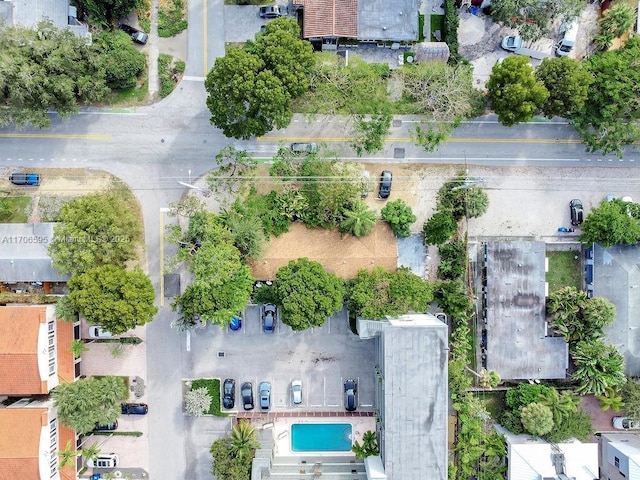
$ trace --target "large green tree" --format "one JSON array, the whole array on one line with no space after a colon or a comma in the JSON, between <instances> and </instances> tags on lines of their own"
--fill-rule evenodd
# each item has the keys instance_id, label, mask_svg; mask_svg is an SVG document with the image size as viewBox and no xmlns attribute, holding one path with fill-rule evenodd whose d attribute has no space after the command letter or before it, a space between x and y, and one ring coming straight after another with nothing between
<instances>
[{"instance_id":1,"label":"large green tree","mask_svg":"<svg viewBox=\"0 0 640 480\"><path fill-rule=\"evenodd\" d=\"M548 97L549 93L542 82L535 77L533 69L529 64L529 57L514 55L506 58L502 63L495 64L487 84L488 97L491 102L491 107L498 116L498 120L505 126L512 126L519 123L528 121L532 119L537 110L543 107Z\"/></svg>"},{"instance_id":2,"label":"large green tree","mask_svg":"<svg viewBox=\"0 0 640 480\"><path fill-rule=\"evenodd\" d=\"M516 29L523 38L529 40L534 40L549 34L552 21L568 22L577 17L584 6L584 2L580 0L557 0L551 1L529 0L491 0L491 15L496 22L508 27Z\"/></svg>"},{"instance_id":3,"label":"large green tree","mask_svg":"<svg viewBox=\"0 0 640 480\"><path fill-rule=\"evenodd\" d=\"M323 325L328 317L341 310L343 305L344 286L343 281L334 274L326 272L320 263L302 258L290 262L278 270L274 284L283 323L287 324L294 330L302 330Z\"/></svg>"},{"instance_id":4,"label":"large green tree","mask_svg":"<svg viewBox=\"0 0 640 480\"><path fill-rule=\"evenodd\" d=\"M574 116L573 120L577 130L590 152L599 150L604 154L613 152L622 157L624 147L631 144L640 137L640 130L637 123L640 116L640 94L637 87L640 83L640 70L636 67L640 59L640 36L631 36L620 49L596 53L588 58L584 65L594 79L589 89L588 98L582 110Z\"/></svg>"},{"instance_id":5,"label":"large green tree","mask_svg":"<svg viewBox=\"0 0 640 480\"><path fill-rule=\"evenodd\" d=\"M142 0L73 0L72 3L78 8L80 18L88 18L89 22L102 26L107 26L119 19L128 15L137 7L142 6Z\"/></svg>"},{"instance_id":6,"label":"large green tree","mask_svg":"<svg viewBox=\"0 0 640 480\"><path fill-rule=\"evenodd\" d=\"M381 267L376 267L371 271L363 269L358 271L357 278L347 281L347 288L346 301L350 314L353 318L360 317L371 319L381 319L387 316L397 316L411 311L416 312L422 312L427 310L433 298L433 290L432 285L413 273L406 267L399 268L396 272L390 272Z\"/></svg>"},{"instance_id":7,"label":"large green tree","mask_svg":"<svg viewBox=\"0 0 640 480\"><path fill-rule=\"evenodd\" d=\"M466 217L473 218L481 216L487 211L489 202L486 192L479 186L481 180L468 177L463 172L460 175L444 183L437 193L437 202L438 210L443 212L450 211L455 219L459 220Z\"/></svg>"},{"instance_id":8,"label":"large green tree","mask_svg":"<svg viewBox=\"0 0 640 480\"><path fill-rule=\"evenodd\" d=\"M66 118L77 112L79 104L86 102L95 102L103 99L109 90L105 82L105 76L94 56L92 48L86 45L85 40L77 37L68 29L57 29L50 23L41 22L35 30L19 27L8 27L0 22L0 127L13 123L20 127L30 125L41 128L50 126L49 110L55 110L61 117Z\"/></svg>"},{"instance_id":9,"label":"large green tree","mask_svg":"<svg viewBox=\"0 0 640 480\"><path fill-rule=\"evenodd\" d=\"M61 384L53 389L52 394L58 413L58 417L63 424L75 430L77 434L81 435L94 430L96 423L103 424L110 424L115 422L120 415L120 403L128 398L129 394L126 384L121 377L110 376L96 377L82 378L74 382Z\"/></svg>"},{"instance_id":10,"label":"large green tree","mask_svg":"<svg viewBox=\"0 0 640 480\"><path fill-rule=\"evenodd\" d=\"M588 96L589 87L593 81L592 75L583 67L581 62L567 56L553 58L545 58L540 65L536 68L535 75L542 82L549 93L548 97L542 108L544 115L549 118L556 116L571 117L583 109Z\"/></svg>"},{"instance_id":11,"label":"large green tree","mask_svg":"<svg viewBox=\"0 0 640 480\"><path fill-rule=\"evenodd\" d=\"M570 353L576 368L571 378L581 384L575 391L580 394L593 393L601 396L608 388L616 388L621 386L627 381L624 372L624 359L614 346L606 345L602 340L585 340L577 343Z\"/></svg>"},{"instance_id":12,"label":"large green tree","mask_svg":"<svg viewBox=\"0 0 640 480\"><path fill-rule=\"evenodd\" d=\"M55 236L49 247L49 253L57 269L63 273L74 273L83 272L90 268L109 264L124 267L126 262L135 258L135 251L140 242L142 234L142 227L132 204L135 200L119 191L93 194L78 198L66 204L61 208L58 225L54 229Z\"/></svg>"},{"instance_id":13,"label":"large green tree","mask_svg":"<svg viewBox=\"0 0 640 480\"><path fill-rule=\"evenodd\" d=\"M448 211L438 211L431 216L424 224L422 229L424 237L425 244L430 245L440 245L448 241L457 231L457 223L452 213Z\"/></svg>"},{"instance_id":14,"label":"large green tree","mask_svg":"<svg viewBox=\"0 0 640 480\"><path fill-rule=\"evenodd\" d=\"M411 233L410 227L417 219L412 210L403 200L399 199L387 203L381 211L382 218L388 223L397 237L409 237Z\"/></svg>"},{"instance_id":15,"label":"large green tree","mask_svg":"<svg viewBox=\"0 0 640 480\"><path fill-rule=\"evenodd\" d=\"M97 55L96 62L105 73L105 79L107 86L113 89L125 89L135 87L137 81L137 77L145 71L146 67L146 56L134 46L130 36L123 31L109 32L104 31L93 37L93 42L92 49Z\"/></svg>"},{"instance_id":16,"label":"large green tree","mask_svg":"<svg viewBox=\"0 0 640 480\"><path fill-rule=\"evenodd\" d=\"M626 415L632 418L636 421L640 421L640 381L636 378L628 378L626 383L619 389L624 403L624 411Z\"/></svg>"},{"instance_id":17,"label":"large green tree","mask_svg":"<svg viewBox=\"0 0 640 480\"><path fill-rule=\"evenodd\" d=\"M579 238L582 243L598 243L603 246L606 247L616 244L636 244L640 239L640 223L638 219L629 215L627 204L617 199L610 201L602 201L599 207L594 208L589 212L581 226L582 233Z\"/></svg>"},{"instance_id":18,"label":"large green tree","mask_svg":"<svg viewBox=\"0 0 640 480\"><path fill-rule=\"evenodd\" d=\"M305 91L308 86L307 75L313 62L311 44L300 39L299 27L294 19L282 17L268 24L264 33L259 34L256 40L249 42L245 48L230 48L224 56L217 59L205 82L205 87L208 93L207 105L211 113L211 123L221 129L227 137L246 139L264 134L275 128L282 128L288 125L292 118L291 101Z\"/></svg>"},{"instance_id":19,"label":"large green tree","mask_svg":"<svg viewBox=\"0 0 640 480\"><path fill-rule=\"evenodd\" d=\"M68 282L69 290L68 298L74 307L89 323L101 325L114 334L120 334L138 326L152 321L158 309L154 305L155 291L149 278L138 266L132 271L128 271L120 267L111 265L104 265L73 276Z\"/></svg>"}]
</instances>

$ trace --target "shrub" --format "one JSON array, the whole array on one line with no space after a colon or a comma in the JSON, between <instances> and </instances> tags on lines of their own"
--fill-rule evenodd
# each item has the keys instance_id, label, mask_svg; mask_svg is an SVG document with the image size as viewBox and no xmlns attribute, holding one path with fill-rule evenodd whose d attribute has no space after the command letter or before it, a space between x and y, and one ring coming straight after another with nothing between
<instances>
[{"instance_id":1,"label":"shrub","mask_svg":"<svg viewBox=\"0 0 640 480\"><path fill-rule=\"evenodd\" d=\"M554 425L552 412L550 408L537 402L533 402L523 408L521 412L521 418L524 429L528 432L534 435L541 436L547 434L552 430Z\"/></svg>"},{"instance_id":2,"label":"shrub","mask_svg":"<svg viewBox=\"0 0 640 480\"><path fill-rule=\"evenodd\" d=\"M410 225L414 223L417 218L413 213L411 209L403 200L399 199L388 203L381 211L382 218L388 223L397 237L409 237L411 234Z\"/></svg>"},{"instance_id":3,"label":"shrub","mask_svg":"<svg viewBox=\"0 0 640 480\"><path fill-rule=\"evenodd\" d=\"M451 212L443 211L438 211L423 225L423 232L425 244L430 245L440 245L448 241L457 231L457 223Z\"/></svg>"},{"instance_id":4,"label":"shrub","mask_svg":"<svg viewBox=\"0 0 640 480\"><path fill-rule=\"evenodd\" d=\"M516 388L511 388L506 395L506 404L512 409L517 411L529 404L539 400L540 396L544 396L546 397L551 395L551 388L544 385L524 383L520 383Z\"/></svg>"},{"instance_id":5,"label":"shrub","mask_svg":"<svg viewBox=\"0 0 640 480\"><path fill-rule=\"evenodd\" d=\"M460 278L466 273L467 255L465 242L460 240L453 240L439 247L440 263L438 270L438 278L445 280L455 280Z\"/></svg>"},{"instance_id":6,"label":"shrub","mask_svg":"<svg viewBox=\"0 0 640 480\"><path fill-rule=\"evenodd\" d=\"M211 399L212 400L209 409L204 413L218 416L225 416L227 415L221 412L220 398L221 400L220 379L198 379L193 381L192 382L191 390L196 390L202 388L206 388Z\"/></svg>"},{"instance_id":7,"label":"shrub","mask_svg":"<svg viewBox=\"0 0 640 480\"><path fill-rule=\"evenodd\" d=\"M200 388L189 390L185 395L185 410L187 414L191 416L200 416L206 412L208 412L211 406L212 398L206 387L200 387Z\"/></svg>"},{"instance_id":8,"label":"shrub","mask_svg":"<svg viewBox=\"0 0 640 480\"><path fill-rule=\"evenodd\" d=\"M512 410L504 410L500 416L498 420L500 424L511 432L515 434L519 434L524 433L524 427L523 427L520 415Z\"/></svg>"},{"instance_id":9,"label":"shrub","mask_svg":"<svg viewBox=\"0 0 640 480\"><path fill-rule=\"evenodd\" d=\"M161 98L168 96L173 90L174 86L174 82L172 78L172 74L170 68L170 66L172 59L171 55L161 53L158 58L158 71L160 82L160 89L159 94Z\"/></svg>"}]
</instances>

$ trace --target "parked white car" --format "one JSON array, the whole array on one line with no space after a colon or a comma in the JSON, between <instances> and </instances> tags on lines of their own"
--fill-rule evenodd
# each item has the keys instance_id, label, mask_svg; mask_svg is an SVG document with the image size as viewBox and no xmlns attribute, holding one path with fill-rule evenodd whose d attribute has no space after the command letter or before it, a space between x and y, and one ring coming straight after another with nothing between
<instances>
[{"instance_id":1,"label":"parked white car","mask_svg":"<svg viewBox=\"0 0 640 480\"><path fill-rule=\"evenodd\" d=\"M89 327L89 337L92 338L98 339L113 338L114 336L112 333L100 326L99 326L94 325Z\"/></svg>"},{"instance_id":2,"label":"parked white car","mask_svg":"<svg viewBox=\"0 0 640 480\"><path fill-rule=\"evenodd\" d=\"M617 416L613 418L613 426L615 429L626 430L636 430L640 429L640 422L636 422L631 419L627 417L621 417Z\"/></svg>"},{"instance_id":3,"label":"parked white car","mask_svg":"<svg viewBox=\"0 0 640 480\"><path fill-rule=\"evenodd\" d=\"M302 402L302 381L300 380L293 380L291 383L291 388L292 400L294 404L301 404Z\"/></svg>"},{"instance_id":4,"label":"parked white car","mask_svg":"<svg viewBox=\"0 0 640 480\"><path fill-rule=\"evenodd\" d=\"M86 466L92 468L116 468L119 463L119 456L113 452L108 454L100 454L94 458L89 458L87 461Z\"/></svg>"}]
</instances>

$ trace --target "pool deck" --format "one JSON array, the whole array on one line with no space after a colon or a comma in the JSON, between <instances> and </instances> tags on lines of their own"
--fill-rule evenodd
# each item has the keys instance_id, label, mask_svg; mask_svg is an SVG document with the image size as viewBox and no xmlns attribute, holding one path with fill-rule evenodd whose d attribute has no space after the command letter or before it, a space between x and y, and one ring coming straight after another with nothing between
<instances>
[{"instance_id":1,"label":"pool deck","mask_svg":"<svg viewBox=\"0 0 640 480\"><path fill-rule=\"evenodd\" d=\"M341 415L335 415L342 412L335 412L331 415L318 416L318 412L310 412L309 416L300 415L300 411L293 415L282 415L290 412L282 412L269 418L266 414L252 419L251 422L257 429L266 431L270 430L272 434L272 439L275 445L275 451L276 455L290 456L311 455L320 457L325 456L354 456L351 451L340 452L336 451L320 452L292 452L291 447L291 425L298 423L347 423L352 425L352 441L362 442L362 437L365 432L370 430L375 431L376 423L373 415L350 415L354 413L373 413L371 412L345 412Z\"/></svg>"}]
</instances>

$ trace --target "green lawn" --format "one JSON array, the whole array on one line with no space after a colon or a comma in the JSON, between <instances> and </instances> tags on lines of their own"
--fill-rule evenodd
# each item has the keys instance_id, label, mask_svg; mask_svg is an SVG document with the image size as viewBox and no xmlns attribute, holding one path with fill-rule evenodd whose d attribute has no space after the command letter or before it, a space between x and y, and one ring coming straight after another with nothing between
<instances>
[{"instance_id":1,"label":"green lawn","mask_svg":"<svg viewBox=\"0 0 640 480\"><path fill-rule=\"evenodd\" d=\"M505 399L506 395L506 391L493 391L489 392L479 392L475 394L479 399L483 401L485 407L490 414L493 419L497 420L500 414L506 407Z\"/></svg>"},{"instance_id":2,"label":"green lawn","mask_svg":"<svg viewBox=\"0 0 640 480\"><path fill-rule=\"evenodd\" d=\"M192 386L190 387L194 390L203 387L207 388L208 392L212 399L212 401L209 410L204 413L217 416L227 416L225 413L221 412L221 387L219 379L198 379L192 381Z\"/></svg>"},{"instance_id":3,"label":"green lawn","mask_svg":"<svg viewBox=\"0 0 640 480\"><path fill-rule=\"evenodd\" d=\"M0 222L5 223L26 223L31 212L31 204L32 200L31 197L25 196L21 196L17 197L6 197L2 198L3 204L3 211L0 215Z\"/></svg>"},{"instance_id":4,"label":"green lawn","mask_svg":"<svg viewBox=\"0 0 640 480\"><path fill-rule=\"evenodd\" d=\"M444 19L445 19L444 15L430 15L430 39L426 40L431 42L438 41L433 35L434 32L439 30L441 33L440 41L444 40Z\"/></svg>"},{"instance_id":5,"label":"green lawn","mask_svg":"<svg viewBox=\"0 0 640 480\"><path fill-rule=\"evenodd\" d=\"M549 261L549 268L546 277L549 287L549 293L567 286L575 287L580 290L582 282L581 280L582 276L580 258L580 252L574 251L548 251L546 254Z\"/></svg>"},{"instance_id":6,"label":"green lawn","mask_svg":"<svg viewBox=\"0 0 640 480\"><path fill-rule=\"evenodd\" d=\"M117 90L108 95L104 101L104 104L112 106L124 106L122 107L137 105L142 105L146 103L148 92L148 85L146 73L144 79L135 87L129 89Z\"/></svg>"}]
</instances>

